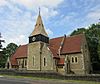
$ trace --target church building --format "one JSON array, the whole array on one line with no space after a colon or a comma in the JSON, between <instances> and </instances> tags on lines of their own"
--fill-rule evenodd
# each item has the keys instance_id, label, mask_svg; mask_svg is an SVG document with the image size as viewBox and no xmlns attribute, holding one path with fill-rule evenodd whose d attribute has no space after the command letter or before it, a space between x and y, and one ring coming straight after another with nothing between
<instances>
[{"instance_id":1,"label":"church building","mask_svg":"<svg viewBox=\"0 0 100 84\"><path fill-rule=\"evenodd\" d=\"M30 35L29 38L29 43L25 45L20 45L17 49L15 53L10 57L8 59L6 64L6 68L9 69L23 70L40 71L52 71L60 73L65 75L66 74L89 74L91 70L91 67L90 56L86 39L84 34L81 34L73 36L68 36L68 37L65 35L61 37L57 37L55 38L49 39L48 35L45 30L41 16L39 11L39 13L34 30L33 31Z\"/></svg>"}]
</instances>

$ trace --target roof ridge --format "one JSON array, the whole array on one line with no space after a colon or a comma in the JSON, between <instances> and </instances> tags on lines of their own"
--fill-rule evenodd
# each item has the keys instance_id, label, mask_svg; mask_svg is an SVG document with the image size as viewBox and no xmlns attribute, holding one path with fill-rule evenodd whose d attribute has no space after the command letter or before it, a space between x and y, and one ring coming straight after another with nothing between
<instances>
[{"instance_id":1,"label":"roof ridge","mask_svg":"<svg viewBox=\"0 0 100 84\"><path fill-rule=\"evenodd\" d=\"M24 44L22 45L18 45L21 46L25 46L29 44Z\"/></svg>"},{"instance_id":2,"label":"roof ridge","mask_svg":"<svg viewBox=\"0 0 100 84\"><path fill-rule=\"evenodd\" d=\"M17 49L15 51L10 57L10 58L16 53L19 48L23 46L27 46L29 44L25 44L23 45L19 45Z\"/></svg>"},{"instance_id":3,"label":"roof ridge","mask_svg":"<svg viewBox=\"0 0 100 84\"><path fill-rule=\"evenodd\" d=\"M71 37L80 36L85 34L78 34L76 35L69 36Z\"/></svg>"},{"instance_id":4,"label":"roof ridge","mask_svg":"<svg viewBox=\"0 0 100 84\"><path fill-rule=\"evenodd\" d=\"M66 36L66 38L69 38L78 36L85 35L83 34L79 34L71 36ZM63 36L59 36L61 37L51 38L50 40L61 38L65 37Z\"/></svg>"}]
</instances>

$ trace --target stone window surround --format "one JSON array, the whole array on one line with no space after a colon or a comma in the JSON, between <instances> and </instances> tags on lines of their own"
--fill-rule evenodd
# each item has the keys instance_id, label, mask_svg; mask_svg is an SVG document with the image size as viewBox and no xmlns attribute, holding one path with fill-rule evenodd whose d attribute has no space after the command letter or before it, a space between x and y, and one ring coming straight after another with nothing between
<instances>
[{"instance_id":1,"label":"stone window surround","mask_svg":"<svg viewBox=\"0 0 100 84\"><path fill-rule=\"evenodd\" d=\"M21 61L22 60L18 59L18 65L21 65Z\"/></svg>"},{"instance_id":2,"label":"stone window surround","mask_svg":"<svg viewBox=\"0 0 100 84\"><path fill-rule=\"evenodd\" d=\"M44 56L43 58L43 65L44 67L47 66L47 60Z\"/></svg>"},{"instance_id":3,"label":"stone window surround","mask_svg":"<svg viewBox=\"0 0 100 84\"><path fill-rule=\"evenodd\" d=\"M25 66L27 66L27 59L23 60L25 61Z\"/></svg>"},{"instance_id":4,"label":"stone window surround","mask_svg":"<svg viewBox=\"0 0 100 84\"><path fill-rule=\"evenodd\" d=\"M72 56L71 59L71 63L76 64L74 63L78 63L78 57L76 56ZM76 60L77 58L77 62ZM73 63L72 61L73 59Z\"/></svg>"},{"instance_id":5,"label":"stone window surround","mask_svg":"<svg viewBox=\"0 0 100 84\"><path fill-rule=\"evenodd\" d=\"M32 63L34 67L35 65L35 56L33 56Z\"/></svg>"}]
</instances>

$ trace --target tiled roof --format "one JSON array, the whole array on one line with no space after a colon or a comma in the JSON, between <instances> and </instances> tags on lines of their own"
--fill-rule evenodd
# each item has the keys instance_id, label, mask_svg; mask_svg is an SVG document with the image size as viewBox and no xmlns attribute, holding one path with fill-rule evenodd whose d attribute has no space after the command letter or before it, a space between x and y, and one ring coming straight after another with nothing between
<instances>
[{"instance_id":1,"label":"tiled roof","mask_svg":"<svg viewBox=\"0 0 100 84\"><path fill-rule=\"evenodd\" d=\"M58 62L58 65L64 65L64 61L65 59L64 58L60 58Z\"/></svg>"},{"instance_id":2,"label":"tiled roof","mask_svg":"<svg viewBox=\"0 0 100 84\"><path fill-rule=\"evenodd\" d=\"M29 46L25 45L23 45L19 47L19 50L18 48L15 54L17 59L18 58L28 57L27 56L27 47ZM21 57L19 57L19 56L20 56Z\"/></svg>"},{"instance_id":3,"label":"tiled roof","mask_svg":"<svg viewBox=\"0 0 100 84\"><path fill-rule=\"evenodd\" d=\"M68 37L65 37L64 43L63 43L61 51L61 54L65 54L76 53L81 52L81 48L83 37L83 35L81 34L79 35L72 36ZM64 37L57 37L59 38L54 38L50 40L50 49L54 49L56 51L54 52L53 50L55 56L55 53L58 54L58 50L61 44L61 42Z\"/></svg>"},{"instance_id":4,"label":"tiled roof","mask_svg":"<svg viewBox=\"0 0 100 84\"><path fill-rule=\"evenodd\" d=\"M13 65L17 65L16 57L17 58L23 58L27 57L27 45L23 45L19 46L19 47L13 55L12 54L10 61L11 59L11 64Z\"/></svg>"},{"instance_id":5,"label":"tiled roof","mask_svg":"<svg viewBox=\"0 0 100 84\"><path fill-rule=\"evenodd\" d=\"M67 54L74 53L81 52L81 48L83 40L83 35L81 34L82 35L77 35L66 38L62 49L61 54Z\"/></svg>"},{"instance_id":6,"label":"tiled roof","mask_svg":"<svg viewBox=\"0 0 100 84\"><path fill-rule=\"evenodd\" d=\"M15 55L12 55L10 58L11 65L17 65L17 61Z\"/></svg>"},{"instance_id":7,"label":"tiled roof","mask_svg":"<svg viewBox=\"0 0 100 84\"><path fill-rule=\"evenodd\" d=\"M53 58L59 58L59 56L57 54L56 48L55 50L53 47L49 46L49 48L53 55Z\"/></svg>"},{"instance_id":8,"label":"tiled roof","mask_svg":"<svg viewBox=\"0 0 100 84\"><path fill-rule=\"evenodd\" d=\"M61 42L61 38L63 37L59 37L59 38L50 39L49 43L49 47L52 53L53 53L53 57L55 58L59 58L58 54L58 50Z\"/></svg>"},{"instance_id":9,"label":"tiled roof","mask_svg":"<svg viewBox=\"0 0 100 84\"><path fill-rule=\"evenodd\" d=\"M81 34L79 35L77 35L69 37L65 37L65 39L61 50L61 54L68 54L81 52L81 48L83 37L83 35ZM50 43L49 48L50 49L52 53L54 58L60 58L58 55L58 50L61 44L61 42L64 37L57 37L59 38L55 38L51 39L49 43ZM11 57L11 62L14 66L14 63L16 65L17 64L16 59L16 58L20 58L27 57L27 45L22 45L16 50L15 55L14 53Z\"/></svg>"}]
</instances>

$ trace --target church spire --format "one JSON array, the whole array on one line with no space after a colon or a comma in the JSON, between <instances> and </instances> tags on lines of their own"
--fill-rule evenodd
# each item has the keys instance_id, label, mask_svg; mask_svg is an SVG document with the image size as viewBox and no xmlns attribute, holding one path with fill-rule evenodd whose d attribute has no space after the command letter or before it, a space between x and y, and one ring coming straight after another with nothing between
<instances>
[{"instance_id":1,"label":"church spire","mask_svg":"<svg viewBox=\"0 0 100 84\"><path fill-rule=\"evenodd\" d=\"M40 14L40 6L39 8L39 16Z\"/></svg>"},{"instance_id":2,"label":"church spire","mask_svg":"<svg viewBox=\"0 0 100 84\"><path fill-rule=\"evenodd\" d=\"M36 35L41 34L47 37L48 37L48 36L45 30L41 16L40 11L40 7L39 9L39 13L36 23L35 27L33 31L30 36L32 36Z\"/></svg>"}]
</instances>

